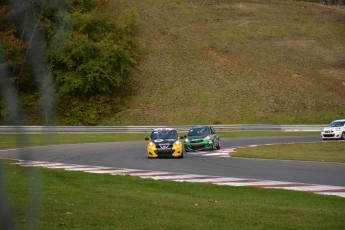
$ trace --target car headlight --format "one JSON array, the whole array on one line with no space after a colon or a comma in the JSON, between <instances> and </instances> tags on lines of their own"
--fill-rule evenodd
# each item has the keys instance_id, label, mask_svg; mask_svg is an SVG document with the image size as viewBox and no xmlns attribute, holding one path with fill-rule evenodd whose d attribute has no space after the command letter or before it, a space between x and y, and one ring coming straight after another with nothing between
<instances>
[{"instance_id":1,"label":"car headlight","mask_svg":"<svg viewBox=\"0 0 345 230\"><path fill-rule=\"evenodd\" d=\"M210 136L207 136L203 139L205 140L209 140L210 138Z\"/></svg>"},{"instance_id":2,"label":"car headlight","mask_svg":"<svg viewBox=\"0 0 345 230\"><path fill-rule=\"evenodd\" d=\"M174 145L180 145L182 143L178 140L174 142Z\"/></svg>"},{"instance_id":3,"label":"car headlight","mask_svg":"<svg viewBox=\"0 0 345 230\"><path fill-rule=\"evenodd\" d=\"M336 131L340 131L342 129L340 128L336 128L335 132Z\"/></svg>"},{"instance_id":4,"label":"car headlight","mask_svg":"<svg viewBox=\"0 0 345 230\"><path fill-rule=\"evenodd\" d=\"M149 146L151 146L151 147L156 145L151 141L149 142Z\"/></svg>"}]
</instances>

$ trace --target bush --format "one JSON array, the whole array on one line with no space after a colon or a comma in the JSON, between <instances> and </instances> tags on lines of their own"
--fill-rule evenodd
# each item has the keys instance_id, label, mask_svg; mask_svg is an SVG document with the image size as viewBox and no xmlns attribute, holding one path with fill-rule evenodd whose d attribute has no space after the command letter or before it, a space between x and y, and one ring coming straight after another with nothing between
<instances>
[{"instance_id":1,"label":"bush","mask_svg":"<svg viewBox=\"0 0 345 230\"><path fill-rule=\"evenodd\" d=\"M104 4L101 8L95 8L88 12L82 12L79 8L70 14L66 13L62 15L63 26L58 29L53 37L48 55L55 78L55 82L58 90L58 109L63 120L69 124L82 124L86 125L95 124L101 115L117 111L112 108L118 107L115 103L123 102L123 98L128 96L128 90L131 72L136 64L136 60L138 53L137 44L133 38L137 20L135 11L130 11L120 17L114 17L111 11L104 11Z\"/></svg>"}]
</instances>

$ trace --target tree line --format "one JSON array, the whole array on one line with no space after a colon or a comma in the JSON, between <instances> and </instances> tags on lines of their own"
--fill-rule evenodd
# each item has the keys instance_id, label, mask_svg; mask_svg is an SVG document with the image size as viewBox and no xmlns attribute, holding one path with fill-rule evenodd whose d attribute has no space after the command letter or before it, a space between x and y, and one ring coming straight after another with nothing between
<instances>
[{"instance_id":1,"label":"tree line","mask_svg":"<svg viewBox=\"0 0 345 230\"><path fill-rule=\"evenodd\" d=\"M33 0L26 1L9 0L0 0L0 96L0 122L4 124L19 123L40 124L93 125L97 123L101 117L120 111L131 93L131 74L137 63L139 56L138 43L136 39L137 23L137 13L133 9L120 13L111 7L109 0Z\"/></svg>"}]
</instances>

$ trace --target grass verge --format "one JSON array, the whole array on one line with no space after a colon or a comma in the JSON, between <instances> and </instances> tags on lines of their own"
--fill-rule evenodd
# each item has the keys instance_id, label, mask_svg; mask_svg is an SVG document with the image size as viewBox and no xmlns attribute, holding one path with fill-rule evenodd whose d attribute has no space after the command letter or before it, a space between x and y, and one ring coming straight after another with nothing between
<instances>
[{"instance_id":1,"label":"grass verge","mask_svg":"<svg viewBox=\"0 0 345 230\"><path fill-rule=\"evenodd\" d=\"M135 141L144 140L146 136L149 136L149 134L142 133L126 134L79 134L28 134L22 135L8 134L4 134L0 135L0 149L4 149L22 147L26 147L44 145L67 144L87 143L102 142L114 142Z\"/></svg>"},{"instance_id":2,"label":"grass verge","mask_svg":"<svg viewBox=\"0 0 345 230\"><path fill-rule=\"evenodd\" d=\"M157 181L149 179L139 179L134 177L103 175L47 169L25 168L9 164L10 161L0 160L6 180L6 193L16 225L16 229L59 229L345 229L345 199L331 196L324 196L300 192L280 190L195 184L188 183ZM32 213L36 205L30 206L32 201L40 206L36 218ZM28 179L32 182L30 188ZM33 185L37 189L32 189Z\"/></svg>"},{"instance_id":3,"label":"grass verge","mask_svg":"<svg viewBox=\"0 0 345 230\"><path fill-rule=\"evenodd\" d=\"M326 142L310 143L281 144L279 145L267 145L248 148L242 149L237 149L236 152L231 154L231 156L236 157L256 158L269 159L292 160L314 161L327 162L336 162L345 163L345 141L324 141Z\"/></svg>"}]
</instances>

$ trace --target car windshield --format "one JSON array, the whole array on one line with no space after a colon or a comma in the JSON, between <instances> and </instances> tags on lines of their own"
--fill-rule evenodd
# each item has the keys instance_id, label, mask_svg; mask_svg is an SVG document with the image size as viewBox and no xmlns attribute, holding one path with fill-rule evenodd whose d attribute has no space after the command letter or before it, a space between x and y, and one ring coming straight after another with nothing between
<instances>
[{"instance_id":1,"label":"car windshield","mask_svg":"<svg viewBox=\"0 0 345 230\"><path fill-rule=\"evenodd\" d=\"M210 129L207 127L196 127L198 128L193 128L189 130L188 135L189 136L206 136L210 134Z\"/></svg>"},{"instance_id":2,"label":"car windshield","mask_svg":"<svg viewBox=\"0 0 345 230\"><path fill-rule=\"evenodd\" d=\"M345 121L339 121L337 122L333 122L328 126L333 127L341 127L345 125Z\"/></svg>"},{"instance_id":3,"label":"car windshield","mask_svg":"<svg viewBox=\"0 0 345 230\"><path fill-rule=\"evenodd\" d=\"M164 130L154 130L151 134L151 139L178 139L178 135L176 131L177 130L166 129Z\"/></svg>"}]
</instances>

